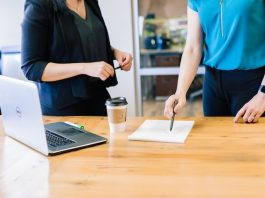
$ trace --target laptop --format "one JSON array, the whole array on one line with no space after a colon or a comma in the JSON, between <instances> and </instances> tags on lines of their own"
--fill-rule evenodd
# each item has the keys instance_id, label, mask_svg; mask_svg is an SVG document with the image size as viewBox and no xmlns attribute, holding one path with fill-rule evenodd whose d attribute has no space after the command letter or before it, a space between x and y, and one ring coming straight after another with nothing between
<instances>
[{"instance_id":1,"label":"laptop","mask_svg":"<svg viewBox=\"0 0 265 198\"><path fill-rule=\"evenodd\" d=\"M54 155L95 145L108 142L106 138L97 135L78 128L63 122L58 122L44 125L42 115L37 86L33 82L20 80L0 75L0 105L2 112L3 123L6 135L38 151L45 155Z\"/></svg>"}]
</instances>

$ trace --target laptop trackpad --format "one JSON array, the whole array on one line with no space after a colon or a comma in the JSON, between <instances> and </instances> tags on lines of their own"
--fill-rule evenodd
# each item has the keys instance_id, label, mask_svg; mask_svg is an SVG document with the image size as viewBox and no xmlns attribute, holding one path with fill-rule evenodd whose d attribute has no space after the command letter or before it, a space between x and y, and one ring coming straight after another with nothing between
<instances>
[{"instance_id":1,"label":"laptop trackpad","mask_svg":"<svg viewBox=\"0 0 265 198\"><path fill-rule=\"evenodd\" d=\"M67 137L78 135L81 135L85 133L81 130L68 124L61 122L55 122L57 123L53 123L45 125L45 128L50 131L54 133L56 133L64 136Z\"/></svg>"},{"instance_id":2,"label":"laptop trackpad","mask_svg":"<svg viewBox=\"0 0 265 198\"><path fill-rule=\"evenodd\" d=\"M62 129L64 130L60 129L57 129L56 131L63 135L68 136L70 136L82 133L81 131L80 131L76 128L69 128L67 129Z\"/></svg>"}]
</instances>

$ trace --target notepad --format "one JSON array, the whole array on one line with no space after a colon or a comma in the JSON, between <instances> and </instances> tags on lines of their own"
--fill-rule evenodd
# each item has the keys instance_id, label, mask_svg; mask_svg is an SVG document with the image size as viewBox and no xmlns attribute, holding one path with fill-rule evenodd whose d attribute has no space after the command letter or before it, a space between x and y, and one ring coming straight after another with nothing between
<instances>
[{"instance_id":1,"label":"notepad","mask_svg":"<svg viewBox=\"0 0 265 198\"><path fill-rule=\"evenodd\" d=\"M170 125L170 120L146 120L134 133L128 136L129 141L130 140L149 141L163 142L178 143L184 143L188 136L194 124L194 121L174 121L174 125L172 130L170 133L169 129Z\"/></svg>"}]
</instances>

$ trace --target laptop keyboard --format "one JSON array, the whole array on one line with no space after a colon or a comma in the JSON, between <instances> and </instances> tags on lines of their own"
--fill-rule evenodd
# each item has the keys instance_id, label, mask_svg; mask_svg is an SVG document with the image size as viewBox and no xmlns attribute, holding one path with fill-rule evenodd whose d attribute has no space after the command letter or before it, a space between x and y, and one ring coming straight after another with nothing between
<instances>
[{"instance_id":1,"label":"laptop keyboard","mask_svg":"<svg viewBox=\"0 0 265 198\"><path fill-rule=\"evenodd\" d=\"M51 146L55 147L64 146L72 143L76 143L75 142L69 139L64 137L51 132L46 130L46 134L48 145Z\"/></svg>"}]
</instances>

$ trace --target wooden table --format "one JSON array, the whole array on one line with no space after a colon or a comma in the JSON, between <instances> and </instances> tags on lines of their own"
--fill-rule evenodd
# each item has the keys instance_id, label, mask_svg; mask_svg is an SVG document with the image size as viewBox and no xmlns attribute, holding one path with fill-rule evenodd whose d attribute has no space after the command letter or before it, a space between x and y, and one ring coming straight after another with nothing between
<instances>
[{"instance_id":1,"label":"wooden table","mask_svg":"<svg viewBox=\"0 0 265 198\"><path fill-rule=\"evenodd\" d=\"M114 137L109 136L107 119L102 117L48 117L44 119L46 123L58 121L69 121L80 124L85 125L86 129L109 138L108 144L101 145L52 157L46 157L11 139L0 135L0 197L27 197L87 197L91 198L98 197L110 198L115 197L137 197L141 198L154 197L189 197L193 198L202 197L237 197L241 198L248 197L265 197L265 118L257 124L234 124L231 118L183 118L183 120L196 120L195 125L185 144L181 145L168 143L140 142L128 141L127 136L133 132L145 119L156 119L154 118L129 118L126 133L116 133ZM0 129L3 132L1 124Z\"/></svg>"}]
</instances>

